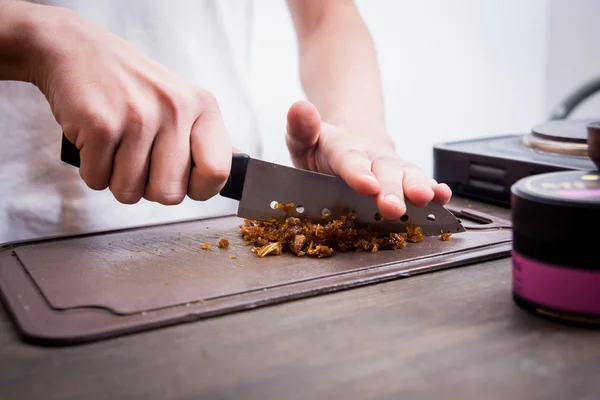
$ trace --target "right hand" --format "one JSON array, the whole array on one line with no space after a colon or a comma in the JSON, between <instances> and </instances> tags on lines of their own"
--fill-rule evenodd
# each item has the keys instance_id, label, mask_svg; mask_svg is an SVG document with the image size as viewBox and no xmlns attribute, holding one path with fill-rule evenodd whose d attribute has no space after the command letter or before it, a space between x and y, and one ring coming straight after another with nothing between
<instances>
[{"instance_id":1,"label":"right hand","mask_svg":"<svg viewBox=\"0 0 600 400\"><path fill-rule=\"evenodd\" d=\"M76 13L60 8L43 6L37 18L36 33L37 63L31 67L31 80L46 96L56 120L61 126L66 137L80 149L81 164L80 175L89 187L96 190L109 189L120 203L133 204L144 198L167 205L181 203L186 195L195 200L208 200L222 189L230 172L232 147L216 100L213 95L178 76L173 72L142 54L121 38L96 26Z\"/></svg>"}]
</instances>

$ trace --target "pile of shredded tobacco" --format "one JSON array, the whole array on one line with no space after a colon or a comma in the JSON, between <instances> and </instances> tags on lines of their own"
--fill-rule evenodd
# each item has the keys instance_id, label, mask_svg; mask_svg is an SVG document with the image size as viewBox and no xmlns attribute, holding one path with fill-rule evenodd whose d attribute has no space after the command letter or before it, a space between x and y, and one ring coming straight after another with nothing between
<instances>
[{"instance_id":1,"label":"pile of shredded tobacco","mask_svg":"<svg viewBox=\"0 0 600 400\"><path fill-rule=\"evenodd\" d=\"M291 252L298 256L312 256L320 258L330 256L336 251L354 251L359 252L363 251L376 252L380 250L394 250L405 247L408 242L418 243L425 238L420 227L410 226L402 233L391 233L387 236L380 236L376 231L355 227L355 214L350 213L340 219L321 223L313 223L289 216L283 221L272 219L268 222L245 219L239 230L243 238L251 245L256 246L251 250L260 257L264 257L268 255L280 255L284 252ZM287 213L292 209L294 205L276 205L275 208L281 209Z\"/></svg>"}]
</instances>

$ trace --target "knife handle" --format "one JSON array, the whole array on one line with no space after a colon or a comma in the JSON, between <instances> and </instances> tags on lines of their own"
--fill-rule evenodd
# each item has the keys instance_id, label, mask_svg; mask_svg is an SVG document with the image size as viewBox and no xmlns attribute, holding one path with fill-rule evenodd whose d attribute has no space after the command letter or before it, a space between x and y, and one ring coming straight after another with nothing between
<instances>
[{"instance_id":1,"label":"knife handle","mask_svg":"<svg viewBox=\"0 0 600 400\"><path fill-rule=\"evenodd\" d=\"M240 201L242 196L248 164L250 159L249 155L242 153L232 153L232 163L229 178L220 193L221 196Z\"/></svg>"},{"instance_id":2,"label":"knife handle","mask_svg":"<svg viewBox=\"0 0 600 400\"><path fill-rule=\"evenodd\" d=\"M80 156L79 151L75 145L69 141L63 133L62 139L61 150L61 161L76 167L79 168L80 166Z\"/></svg>"},{"instance_id":3,"label":"knife handle","mask_svg":"<svg viewBox=\"0 0 600 400\"><path fill-rule=\"evenodd\" d=\"M220 193L221 196L237 200L241 200L242 194L248 163L250 158L249 155L242 153L234 153L232 156L232 162L230 174L226 183ZM61 161L78 168L80 167L80 153L76 146L67 139L63 132L61 148ZM192 160L192 166L194 165Z\"/></svg>"}]
</instances>

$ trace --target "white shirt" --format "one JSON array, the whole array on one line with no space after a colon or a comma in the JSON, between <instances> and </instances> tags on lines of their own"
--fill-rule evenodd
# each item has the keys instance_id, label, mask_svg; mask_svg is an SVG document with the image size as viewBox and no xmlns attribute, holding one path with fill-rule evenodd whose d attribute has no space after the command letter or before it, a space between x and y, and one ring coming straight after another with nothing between
<instances>
[{"instance_id":1,"label":"white shirt","mask_svg":"<svg viewBox=\"0 0 600 400\"><path fill-rule=\"evenodd\" d=\"M60 146L62 131L56 122L44 97L35 86L27 83L0 81L0 134L3 142L0 148L0 243L51 236L99 231L236 213L237 203L217 196L206 202L196 202L186 198L182 204L175 206L165 206L143 200L134 205L124 205L117 202L108 189L100 192L89 189L81 179L77 169L60 161ZM253 113L247 82L249 47L251 37L252 1L188 0L169 1L161 0L45 0L38 3L68 7L127 40L147 55L211 92L217 97L228 130L234 145L252 156L259 156L260 144L257 123Z\"/></svg>"}]
</instances>

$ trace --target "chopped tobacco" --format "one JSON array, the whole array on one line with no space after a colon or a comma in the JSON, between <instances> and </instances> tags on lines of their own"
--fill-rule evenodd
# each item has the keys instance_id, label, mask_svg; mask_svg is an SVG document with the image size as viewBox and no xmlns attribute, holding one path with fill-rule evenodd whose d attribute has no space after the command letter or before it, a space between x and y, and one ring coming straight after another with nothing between
<instances>
[{"instance_id":1,"label":"chopped tobacco","mask_svg":"<svg viewBox=\"0 0 600 400\"><path fill-rule=\"evenodd\" d=\"M452 234L448 232L449 233L442 233L440 237L440 240L443 241L449 241L451 238Z\"/></svg>"},{"instance_id":2,"label":"chopped tobacco","mask_svg":"<svg viewBox=\"0 0 600 400\"><path fill-rule=\"evenodd\" d=\"M282 210L287 214L288 214L294 210L295 204L293 203L281 204L283 203L276 203L274 207L274 209L278 209Z\"/></svg>"},{"instance_id":3,"label":"chopped tobacco","mask_svg":"<svg viewBox=\"0 0 600 400\"><path fill-rule=\"evenodd\" d=\"M282 244L278 242L272 242L268 244L261 247L253 247L252 252L256 253L260 258L264 257L269 254L274 255L281 255L283 250Z\"/></svg>"},{"instance_id":4,"label":"chopped tobacco","mask_svg":"<svg viewBox=\"0 0 600 400\"><path fill-rule=\"evenodd\" d=\"M427 236L423 235L421 227L416 226L409 226L405 229L407 229L408 236L407 240L414 243L419 242L426 238L426 237Z\"/></svg>"},{"instance_id":5,"label":"chopped tobacco","mask_svg":"<svg viewBox=\"0 0 600 400\"><path fill-rule=\"evenodd\" d=\"M357 252L366 251L374 253L380 250L394 250L406 247L407 241L418 242L425 238L420 227L407 227L407 233L399 233L393 232L386 236L381 236L376 232L363 228L358 228L355 224L355 213L350 213L337 220L332 220L322 224L303 221L296 217L288 217L283 221L272 219L268 221L260 221L245 219L239 230L242 236L249 244L254 246L252 251L260 257L268 255L279 255L285 252L291 252L298 256L309 256L321 258L330 256L336 251L353 251Z\"/></svg>"}]
</instances>

